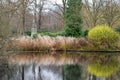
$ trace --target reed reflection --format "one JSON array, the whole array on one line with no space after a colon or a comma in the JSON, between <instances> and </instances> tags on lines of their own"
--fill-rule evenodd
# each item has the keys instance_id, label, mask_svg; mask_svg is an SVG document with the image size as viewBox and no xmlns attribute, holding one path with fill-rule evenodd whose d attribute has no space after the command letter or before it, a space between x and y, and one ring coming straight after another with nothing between
<instances>
[{"instance_id":1,"label":"reed reflection","mask_svg":"<svg viewBox=\"0 0 120 80\"><path fill-rule=\"evenodd\" d=\"M73 64L80 64L81 62L85 62L86 61L86 57L84 57L82 53L66 53L60 52L62 53L58 52L60 53L53 52L49 53L45 52L40 52L42 53L18 53L10 56L9 59L9 63L12 64L25 65L30 64L45 65L58 65Z\"/></svg>"},{"instance_id":2,"label":"reed reflection","mask_svg":"<svg viewBox=\"0 0 120 80\"><path fill-rule=\"evenodd\" d=\"M120 54L114 53L116 54L112 53L111 54L109 53L76 53L70 52L72 53L68 52L70 53L63 52L65 53L61 52L42 52L40 53L16 53L10 56L9 57L9 64L10 64L14 65L13 64L21 65L25 66L23 65L35 65L40 67L35 69L39 69L43 71L44 72L47 68L44 69L45 65L46 67L49 66L59 66L60 68L59 67L60 71L62 69L61 77L62 75L65 79L65 77L64 73L66 73L64 69L65 66L68 65L71 67L71 66L76 65L81 65L81 79L84 80L114 80L115 76L112 75L116 75L118 78L120 75L116 74L120 69L120 64L119 66L120 60L119 61ZM72 74L70 77L74 77ZM113 76L113 79L110 77ZM51 70L49 67L48 69ZM68 69L67 72L69 72ZM76 72L78 71L73 71ZM87 73L86 71L87 69ZM42 66L44 67L41 67Z\"/></svg>"}]
</instances>

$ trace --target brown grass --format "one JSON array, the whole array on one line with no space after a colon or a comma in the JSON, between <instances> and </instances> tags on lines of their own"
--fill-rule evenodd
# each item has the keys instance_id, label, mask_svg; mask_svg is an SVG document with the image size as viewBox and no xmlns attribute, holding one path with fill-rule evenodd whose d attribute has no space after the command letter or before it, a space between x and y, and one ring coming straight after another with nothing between
<instances>
[{"instance_id":1,"label":"brown grass","mask_svg":"<svg viewBox=\"0 0 120 80\"><path fill-rule=\"evenodd\" d=\"M75 49L81 49L85 47L89 46L89 42L84 38L80 38L68 37L56 36L58 37L43 36L38 36L38 38L34 39L30 37L26 36L23 36L18 38L14 40L13 41L14 48L15 47L19 48L17 49L28 50L39 50L37 51L42 50L60 50Z\"/></svg>"}]
</instances>

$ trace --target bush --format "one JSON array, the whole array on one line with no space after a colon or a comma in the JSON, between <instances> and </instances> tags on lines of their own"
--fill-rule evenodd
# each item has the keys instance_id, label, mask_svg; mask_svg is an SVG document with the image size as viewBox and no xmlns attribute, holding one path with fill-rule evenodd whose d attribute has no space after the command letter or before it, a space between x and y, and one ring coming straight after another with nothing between
<instances>
[{"instance_id":1,"label":"bush","mask_svg":"<svg viewBox=\"0 0 120 80\"><path fill-rule=\"evenodd\" d=\"M32 37L34 39L35 39L39 36L37 34L33 34Z\"/></svg>"},{"instance_id":2,"label":"bush","mask_svg":"<svg viewBox=\"0 0 120 80\"><path fill-rule=\"evenodd\" d=\"M26 35L31 36L31 31L25 31L25 33Z\"/></svg>"},{"instance_id":3,"label":"bush","mask_svg":"<svg viewBox=\"0 0 120 80\"><path fill-rule=\"evenodd\" d=\"M60 36L64 36L64 32L63 31L55 32L51 32L45 31L43 32L39 32L40 35L43 36L45 35L53 37Z\"/></svg>"},{"instance_id":4,"label":"bush","mask_svg":"<svg viewBox=\"0 0 120 80\"><path fill-rule=\"evenodd\" d=\"M120 33L120 27L118 27L114 29L116 30L116 31Z\"/></svg>"},{"instance_id":5,"label":"bush","mask_svg":"<svg viewBox=\"0 0 120 80\"><path fill-rule=\"evenodd\" d=\"M79 26L73 26L75 27L72 26L70 27L66 27L65 32L65 36L78 37L82 36L83 32L81 27Z\"/></svg>"},{"instance_id":6,"label":"bush","mask_svg":"<svg viewBox=\"0 0 120 80\"><path fill-rule=\"evenodd\" d=\"M85 38L88 34L89 30L85 30L83 36L85 36Z\"/></svg>"},{"instance_id":7,"label":"bush","mask_svg":"<svg viewBox=\"0 0 120 80\"><path fill-rule=\"evenodd\" d=\"M101 45L106 46L106 44L109 48L115 45L119 40L119 34L116 32L111 28L105 25L100 25L98 26L97 26L89 31L88 36L88 38L92 40L92 41L96 41L94 42L96 43L100 46Z\"/></svg>"}]
</instances>

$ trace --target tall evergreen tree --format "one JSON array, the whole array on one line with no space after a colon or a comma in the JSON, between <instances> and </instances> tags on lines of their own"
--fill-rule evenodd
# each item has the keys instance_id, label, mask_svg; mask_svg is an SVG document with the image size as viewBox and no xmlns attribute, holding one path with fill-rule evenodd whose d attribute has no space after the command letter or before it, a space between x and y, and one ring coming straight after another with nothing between
<instances>
[{"instance_id":1,"label":"tall evergreen tree","mask_svg":"<svg viewBox=\"0 0 120 80\"><path fill-rule=\"evenodd\" d=\"M67 5L65 15L65 35L67 36L78 37L82 35L82 23L83 23L81 15L82 1L83 0L68 0L67 3Z\"/></svg>"}]
</instances>

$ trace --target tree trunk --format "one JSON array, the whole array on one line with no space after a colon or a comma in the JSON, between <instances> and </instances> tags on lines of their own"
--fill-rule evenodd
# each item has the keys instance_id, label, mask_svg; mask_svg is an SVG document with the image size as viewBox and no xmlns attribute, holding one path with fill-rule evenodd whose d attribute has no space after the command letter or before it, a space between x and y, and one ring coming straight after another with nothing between
<instances>
[{"instance_id":1,"label":"tree trunk","mask_svg":"<svg viewBox=\"0 0 120 80\"><path fill-rule=\"evenodd\" d=\"M26 7L25 0L22 0L22 25L21 34L24 34L25 28L25 16L26 12L24 11L26 11Z\"/></svg>"},{"instance_id":2,"label":"tree trunk","mask_svg":"<svg viewBox=\"0 0 120 80\"><path fill-rule=\"evenodd\" d=\"M22 80L24 80L24 66L22 66Z\"/></svg>"},{"instance_id":3,"label":"tree trunk","mask_svg":"<svg viewBox=\"0 0 120 80\"><path fill-rule=\"evenodd\" d=\"M40 65L39 67L39 79L37 80L42 80L41 71Z\"/></svg>"}]
</instances>

